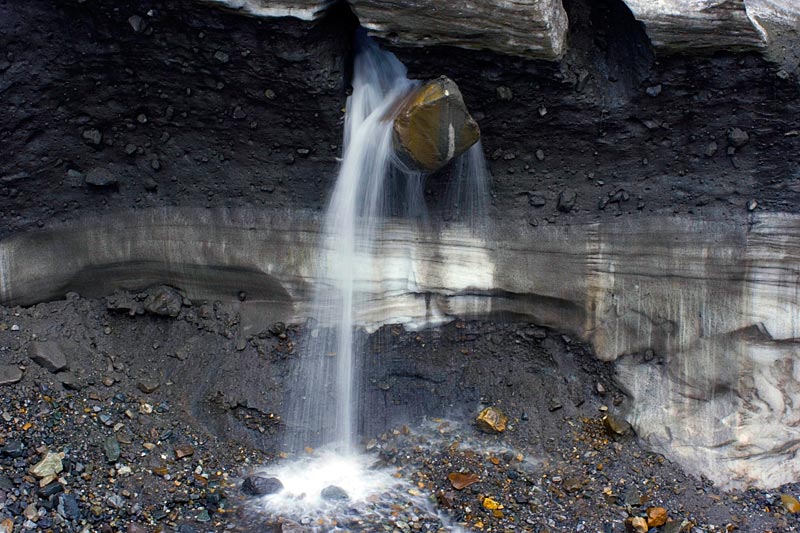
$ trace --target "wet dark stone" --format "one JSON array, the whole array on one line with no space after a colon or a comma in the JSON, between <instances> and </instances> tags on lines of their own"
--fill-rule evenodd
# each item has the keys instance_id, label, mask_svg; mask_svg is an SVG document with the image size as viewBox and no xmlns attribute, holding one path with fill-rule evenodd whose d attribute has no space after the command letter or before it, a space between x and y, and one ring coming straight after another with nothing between
<instances>
[{"instance_id":1,"label":"wet dark stone","mask_svg":"<svg viewBox=\"0 0 800 533\"><path fill-rule=\"evenodd\" d=\"M69 520L80 520L82 516L77 500L74 494L59 494L57 501L57 510L60 515Z\"/></svg>"},{"instance_id":2,"label":"wet dark stone","mask_svg":"<svg viewBox=\"0 0 800 533\"><path fill-rule=\"evenodd\" d=\"M329 486L324 488L321 492L322 498L331 501L342 501L349 500L349 496L346 491L339 487L334 485Z\"/></svg>"},{"instance_id":3,"label":"wet dark stone","mask_svg":"<svg viewBox=\"0 0 800 533\"><path fill-rule=\"evenodd\" d=\"M9 441L0 451L3 455L14 458L21 457L23 453L24 447L23 443L20 441Z\"/></svg>"},{"instance_id":4,"label":"wet dark stone","mask_svg":"<svg viewBox=\"0 0 800 533\"><path fill-rule=\"evenodd\" d=\"M59 482L55 481L38 490L37 494L44 499L49 499L50 497L63 492L64 488Z\"/></svg>"},{"instance_id":5,"label":"wet dark stone","mask_svg":"<svg viewBox=\"0 0 800 533\"><path fill-rule=\"evenodd\" d=\"M279 479L272 477L252 476L248 476L242 484L241 489L243 493L252 496L262 496L276 493L282 490L283 486Z\"/></svg>"}]
</instances>

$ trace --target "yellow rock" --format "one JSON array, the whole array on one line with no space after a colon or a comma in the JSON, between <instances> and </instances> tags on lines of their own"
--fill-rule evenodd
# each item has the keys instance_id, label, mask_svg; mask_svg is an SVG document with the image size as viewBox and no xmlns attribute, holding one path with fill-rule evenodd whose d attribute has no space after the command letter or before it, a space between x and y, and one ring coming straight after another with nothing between
<instances>
[{"instance_id":1,"label":"yellow rock","mask_svg":"<svg viewBox=\"0 0 800 533\"><path fill-rule=\"evenodd\" d=\"M495 407L487 407L480 412L476 420L476 424L479 429L488 433L500 433L505 431L508 421L508 417Z\"/></svg>"},{"instance_id":2,"label":"yellow rock","mask_svg":"<svg viewBox=\"0 0 800 533\"><path fill-rule=\"evenodd\" d=\"M495 511L493 510L498 510L504 508L501 504L494 500L487 497L483 499L482 505L485 509Z\"/></svg>"},{"instance_id":3,"label":"yellow rock","mask_svg":"<svg viewBox=\"0 0 800 533\"><path fill-rule=\"evenodd\" d=\"M646 509L647 523L648 527L659 527L663 525L667 522L668 516L667 510L662 507L651 507Z\"/></svg>"},{"instance_id":4,"label":"yellow rock","mask_svg":"<svg viewBox=\"0 0 800 533\"><path fill-rule=\"evenodd\" d=\"M47 452L41 460L40 462L32 466L29 471L32 474L38 478L45 478L60 473L63 469L63 465L61 460L61 456L57 453Z\"/></svg>"},{"instance_id":5,"label":"yellow rock","mask_svg":"<svg viewBox=\"0 0 800 533\"><path fill-rule=\"evenodd\" d=\"M649 529L647 522L645 518L639 517L626 518L625 523L626 531L633 533L647 533Z\"/></svg>"},{"instance_id":6,"label":"yellow rock","mask_svg":"<svg viewBox=\"0 0 800 533\"><path fill-rule=\"evenodd\" d=\"M425 84L415 91L401 105L393 125L395 147L399 153L420 169L427 172L434 172L451 160L464 152L480 139L479 127L467 110L457 84L444 76Z\"/></svg>"},{"instance_id":7,"label":"yellow rock","mask_svg":"<svg viewBox=\"0 0 800 533\"><path fill-rule=\"evenodd\" d=\"M795 497L784 493L781 497L781 502L786 511L793 514L800 512L800 501Z\"/></svg>"}]
</instances>

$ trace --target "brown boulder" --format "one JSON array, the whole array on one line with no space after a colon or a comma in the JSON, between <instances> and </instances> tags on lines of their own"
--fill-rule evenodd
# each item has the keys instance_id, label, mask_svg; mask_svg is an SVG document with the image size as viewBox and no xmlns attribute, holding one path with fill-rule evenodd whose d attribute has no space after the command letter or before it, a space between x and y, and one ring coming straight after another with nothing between
<instances>
[{"instance_id":1,"label":"brown boulder","mask_svg":"<svg viewBox=\"0 0 800 533\"><path fill-rule=\"evenodd\" d=\"M394 121L394 148L405 162L426 172L434 172L459 155L463 153L480 139L480 129L469 113L457 85L445 76L424 84L406 98L402 104Z\"/></svg>"}]
</instances>

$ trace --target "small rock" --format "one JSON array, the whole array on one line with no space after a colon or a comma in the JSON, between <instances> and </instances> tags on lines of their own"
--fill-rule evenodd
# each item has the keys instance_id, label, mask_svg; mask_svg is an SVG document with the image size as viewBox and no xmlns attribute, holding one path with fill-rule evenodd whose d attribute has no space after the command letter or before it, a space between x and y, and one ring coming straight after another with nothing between
<instances>
[{"instance_id":1,"label":"small rock","mask_svg":"<svg viewBox=\"0 0 800 533\"><path fill-rule=\"evenodd\" d=\"M271 89L266 89L264 92L264 96L269 100L274 100L276 97L276 93Z\"/></svg>"},{"instance_id":2,"label":"small rock","mask_svg":"<svg viewBox=\"0 0 800 533\"><path fill-rule=\"evenodd\" d=\"M54 481L39 489L37 493L40 497L44 499L48 499L53 496L60 493L64 491L64 487L59 481Z\"/></svg>"},{"instance_id":3,"label":"small rock","mask_svg":"<svg viewBox=\"0 0 800 533\"><path fill-rule=\"evenodd\" d=\"M18 366L12 365L0 365L0 385L8 385L13 384L18 382L22 379L23 375L22 370Z\"/></svg>"},{"instance_id":4,"label":"small rock","mask_svg":"<svg viewBox=\"0 0 800 533\"><path fill-rule=\"evenodd\" d=\"M705 152L704 150L704 155L709 158L713 157L716 154L718 150L718 146L716 142L712 141L706 147Z\"/></svg>"},{"instance_id":5,"label":"small rock","mask_svg":"<svg viewBox=\"0 0 800 533\"><path fill-rule=\"evenodd\" d=\"M800 501L795 497L791 495L787 494L781 494L781 503L784 508L788 513L795 514L800 512Z\"/></svg>"},{"instance_id":6,"label":"small rock","mask_svg":"<svg viewBox=\"0 0 800 533\"><path fill-rule=\"evenodd\" d=\"M545 152L541 149L537 149L535 153L535 155L538 161L544 161L545 157Z\"/></svg>"},{"instance_id":7,"label":"small rock","mask_svg":"<svg viewBox=\"0 0 800 533\"><path fill-rule=\"evenodd\" d=\"M513 94L510 88L503 86L499 86L496 90L497 95L500 100L505 101L509 101L513 99Z\"/></svg>"},{"instance_id":8,"label":"small rock","mask_svg":"<svg viewBox=\"0 0 800 533\"><path fill-rule=\"evenodd\" d=\"M566 189L560 193L558 198L557 209L562 212L566 213L572 210L576 202L577 194L576 190L570 189Z\"/></svg>"},{"instance_id":9,"label":"small rock","mask_svg":"<svg viewBox=\"0 0 800 533\"><path fill-rule=\"evenodd\" d=\"M118 179L106 169L102 168L93 168L85 176L84 181L87 185L98 188L113 187L118 186Z\"/></svg>"},{"instance_id":10,"label":"small rock","mask_svg":"<svg viewBox=\"0 0 800 533\"><path fill-rule=\"evenodd\" d=\"M158 186L157 182L151 177L148 177L144 179L143 185L145 190L149 192L154 192L157 190Z\"/></svg>"},{"instance_id":11,"label":"small rock","mask_svg":"<svg viewBox=\"0 0 800 533\"><path fill-rule=\"evenodd\" d=\"M535 207L542 207L546 204L546 200L541 196L537 194L529 194L528 202L530 206Z\"/></svg>"},{"instance_id":12,"label":"small rock","mask_svg":"<svg viewBox=\"0 0 800 533\"><path fill-rule=\"evenodd\" d=\"M482 502L483 507L488 510L497 510L502 509L502 505L494 499L487 497L485 497Z\"/></svg>"},{"instance_id":13,"label":"small rock","mask_svg":"<svg viewBox=\"0 0 800 533\"><path fill-rule=\"evenodd\" d=\"M134 144L128 143L130 144L126 144L125 149L124 149L126 154L128 155L132 155L136 153L137 149L137 148Z\"/></svg>"},{"instance_id":14,"label":"small rock","mask_svg":"<svg viewBox=\"0 0 800 533\"><path fill-rule=\"evenodd\" d=\"M661 531L663 533L683 533L688 532L691 528L691 523L686 520L677 520L668 522L664 525Z\"/></svg>"},{"instance_id":15,"label":"small rock","mask_svg":"<svg viewBox=\"0 0 800 533\"><path fill-rule=\"evenodd\" d=\"M617 435L624 435L631 430L631 425L624 419L609 413L603 417L603 425L610 434Z\"/></svg>"},{"instance_id":16,"label":"small rock","mask_svg":"<svg viewBox=\"0 0 800 533\"><path fill-rule=\"evenodd\" d=\"M129 23L134 32L139 33L143 32L146 28L146 23L142 17L138 15L132 15L128 20Z\"/></svg>"},{"instance_id":17,"label":"small rock","mask_svg":"<svg viewBox=\"0 0 800 533\"><path fill-rule=\"evenodd\" d=\"M662 507L651 507L646 509L646 519L648 527L652 528L655 527L659 527L663 525L667 522L668 516L667 510Z\"/></svg>"},{"instance_id":18,"label":"small rock","mask_svg":"<svg viewBox=\"0 0 800 533\"><path fill-rule=\"evenodd\" d=\"M480 479L476 474L472 473L453 472L448 474L448 478L453 488L457 490L461 490L473 484L478 482Z\"/></svg>"},{"instance_id":19,"label":"small rock","mask_svg":"<svg viewBox=\"0 0 800 533\"><path fill-rule=\"evenodd\" d=\"M236 106L232 114L233 118L239 120L246 118L247 116L246 112L243 110L241 106Z\"/></svg>"},{"instance_id":20,"label":"small rock","mask_svg":"<svg viewBox=\"0 0 800 533\"><path fill-rule=\"evenodd\" d=\"M651 86L646 88L646 93L651 97L656 97L661 94L662 90L662 85L660 84L656 84L658 85Z\"/></svg>"},{"instance_id":21,"label":"small rock","mask_svg":"<svg viewBox=\"0 0 800 533\"><path fill-rule=\"evenodd\" d=\"M221 63L226 64L229 62L229 56L226 52L218 51L214 53L214 54L213 58Z\"/></svg>"},{"instance_id":22,"label":"small rock","mask_svg":"<svg viewBox=\"0 0 800 533\"><path fill-rule=\"evenodd\" d=\"M143 306L146 311L157 315L164 316L177 317L181 309L183 298L179 292L174 288L164 285L149 288Z\"/></svg>"},{"instance_id":23,"label":"small rock","mask_svg":"<svg viewBox=\"0 0 800 533\"><path fill-rule=\"evenodd\" d=\"M36 363L53 373L59 372L68 368L68 364L65 352L60 344L54 341L32 341L28 347L28 356Z\"/></svg>"},{"instance_id":24,"label":"small rock","mask_svg":"<svg viewBox=\"0 0 800 533\"><path fill-rule=\"evenodd\" d=\"M323 499L331 501L344 501L349 500L349 496L346 491L339 487L334 485L331 485L326 487L321 491L321 495Z\"/></svg>"},{"instance_id":25,"label":"small rock","mask_svg":"<svg viewBox=\"0 0 800 533\"><path fill-rule=\"evenodd\" d=\"M197 515L196 519L197 521L202 523L209 522L211 519L208 510L204 509Z\"/></svg>"},{"instance_id":26,"label":"small rock","mask_svg":"<svg viewBox=\"0 0 800 533\"><path fill-rule=\"evenodd\" d=\"M72 371L68 371L57 374L59 380L64 388L69 390L78 391L82 389L85 385L83 381L76 375Z\"/></svg>"},{"instance_id":27,"label":"small rock","mask_svg":"<svg viewBox=\"0 0 800 533\"><path fill-rule=\"evenodd\" d=\"M104 442L103 446L103 450L106 457L108 463L115 463L119 459L121 452L118 440L113 436L109 436Z\"/></svg>"},{"instance_id":28,"label":"small rock","mask_svg":"<svg viewBox=\"0 0 800 533\"><path fill-rule=\"evenodd\" d=\"M568 492L576 492L580 490L583 486L583 480L578 477L572 477L564 479L563 484L564 489Z\"/></svg>"},{"instance_id":29,"label":"small rock","mask_svg":"<svg viewBox=\"0 0 800 533\"><path fill-rule=\"evenodd\" d=\"M505 431L508 420L508 418L502 411L495 407L487 407L480 412L476 419L476 426L482 431L489 433L500 433Z\"/></svg>"},{"instance_id":30,"label":"small rock","mask_svg":"<svg viewBox=\"0 0 800 533\"><path fill-rule=\"evenodd\" d=\"M0 454L6 456L13 458L17 458L22 456L24 452L24 444L20 441L12 441L7 442L0 450Z\"/></svg>"},{"instance_id":31,"label":"small rock","mask_svg":"<svg viewBox=\"0 0 800 533\"><path fill-rule=\"evenodd\" d=\"M99 130L95 129L89 129L82 132L82 137L88 144L96 146L100 145L102 141L102 134Z\"/></svg>"},{"instance_id":32,"label":"small rock","mask_svg":"<svg viewBox=\"0 0 800 533\"><path fill-rule=\"evenodd\" d=\"M68 520L82 520L82 515L77 500L74 494L62 494L58 496L57 502L57 512L63 517Z\"/></svg>"},{"instance_id":33,"label":"small rock","mask_svg":"<svg viewBox=\"0 0 800 533\"><path fill-rule=\"evenodd\" d=\"M252 496L262 496L277 493L284 489L280 479L273 477L264 477L255 475L253 476L248 476L242 484L241 489L243 493Z\"/></svg>"},{"instance_id":34,"label":"small rock","mask_svg":"<svg viewBox=\"0 0 800 533\"><path fill-rule=\"evenodd\" d=\"M14 523L12 519L8 518L0 522L0 533L14 533Z\"/></svg>"},{"instance_id":35,"label":"small rock","mask_svg":"<svg viewBox=\"0 0 800 533\"><path fill-rule=\"evenodd\" d=\"M193 455L195 451L193 447L187 444L183 445L175 446L174 452L177 459L181 459L187 457L189 457Z\"/></svg>"},{"instance_id":36,"label":"small rock","mask_svg":"<svg viewBox=\"0 0 800 533\"><path fill-rule=\"evenodd\" d=\"M28 520L35 520L38 516L38 510L35 504L31 503L24 509L23 514Z\"/></svg>"},{"instance_id":37,"label":"small rock","mask_svg":"<svg viewBox=\"0 0 800 533\"><path fill-rule=\"evenodd\" d=\"M755 210L758 206L758 202L754 199L752 199L748 202L747 206L747 210L751 212Z\"/></svg>"},{"instance_id":38,"label":"small rock","mask_svg":"<svg viewBox=\"0 0 800 533\"><path fill-rule=\"evenodd\" d=\"M735 148L740 148L744 146L749 142L750 138L748 133L739 128L733 128L728 131L727 136L729 144Z\"/></svg>"},{"instance_id":39,"label":"small rock","mask_svg":"<svg viewBox=\"0 0 800 533\"><path fill-rule=\"evenodd\" d=\"M625 520L625 524L626 530L630 533L646 533L649 529L647 522L644 518L640 517L630 517Z\"/></svg>"},{"instance_id":40,"label":"small rock","mask_svg":"<svg viewBox=\"0 0 800 533\"><path fill-rule=\"evenodd\" d=\"M137 383L137 388L144 393L149 394L155 391L160 387L160 383L155 380L145 378L141 380Z\"/></svg>"},{"instance_id":41,"label":"small rock","mask_svg":"<svg viewBox=\"0 0 800 533\"><path fill-rule=\"evenodd\" d=\"M59 473L63 470L63 466L60 454L51 452L47 452L41 460L30 468L30 473L41 479L49 476L53 476Z\"/></svg>"}]
</instances>

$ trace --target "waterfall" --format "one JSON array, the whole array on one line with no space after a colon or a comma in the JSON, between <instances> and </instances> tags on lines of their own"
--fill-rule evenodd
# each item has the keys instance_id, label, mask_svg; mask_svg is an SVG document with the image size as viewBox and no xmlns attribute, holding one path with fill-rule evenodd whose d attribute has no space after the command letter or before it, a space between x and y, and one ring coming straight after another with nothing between
<instances>
[{"instance_id":1,"label":"waterfall","mask_svg":"<svg viewBox=\"0 0 800 533\"><path fill-rule=\"evenodd\" d=\"M407 78L405 66L391 53L382 50L359 29L353 77L353 92L347 101L342 162L325 216L317 264L318 269L309 337L301 348L301 360L289 394L288 426L285 444L288 451L299 452L310 446L332 444L342 453L354 452L359 408L360 354L354 343L355 324L354 317L366 301L365 281L379 278L375 239L380 236L383 224L391 217L423 221L426 215L423 186L426 175L404 164L393 150L393 120L404 100L420 83ZM458 215L472 219L485 201L487 172L479 143L454 163L452 183L447 200L458 206Z\"/></svg>"}]
</instances>

